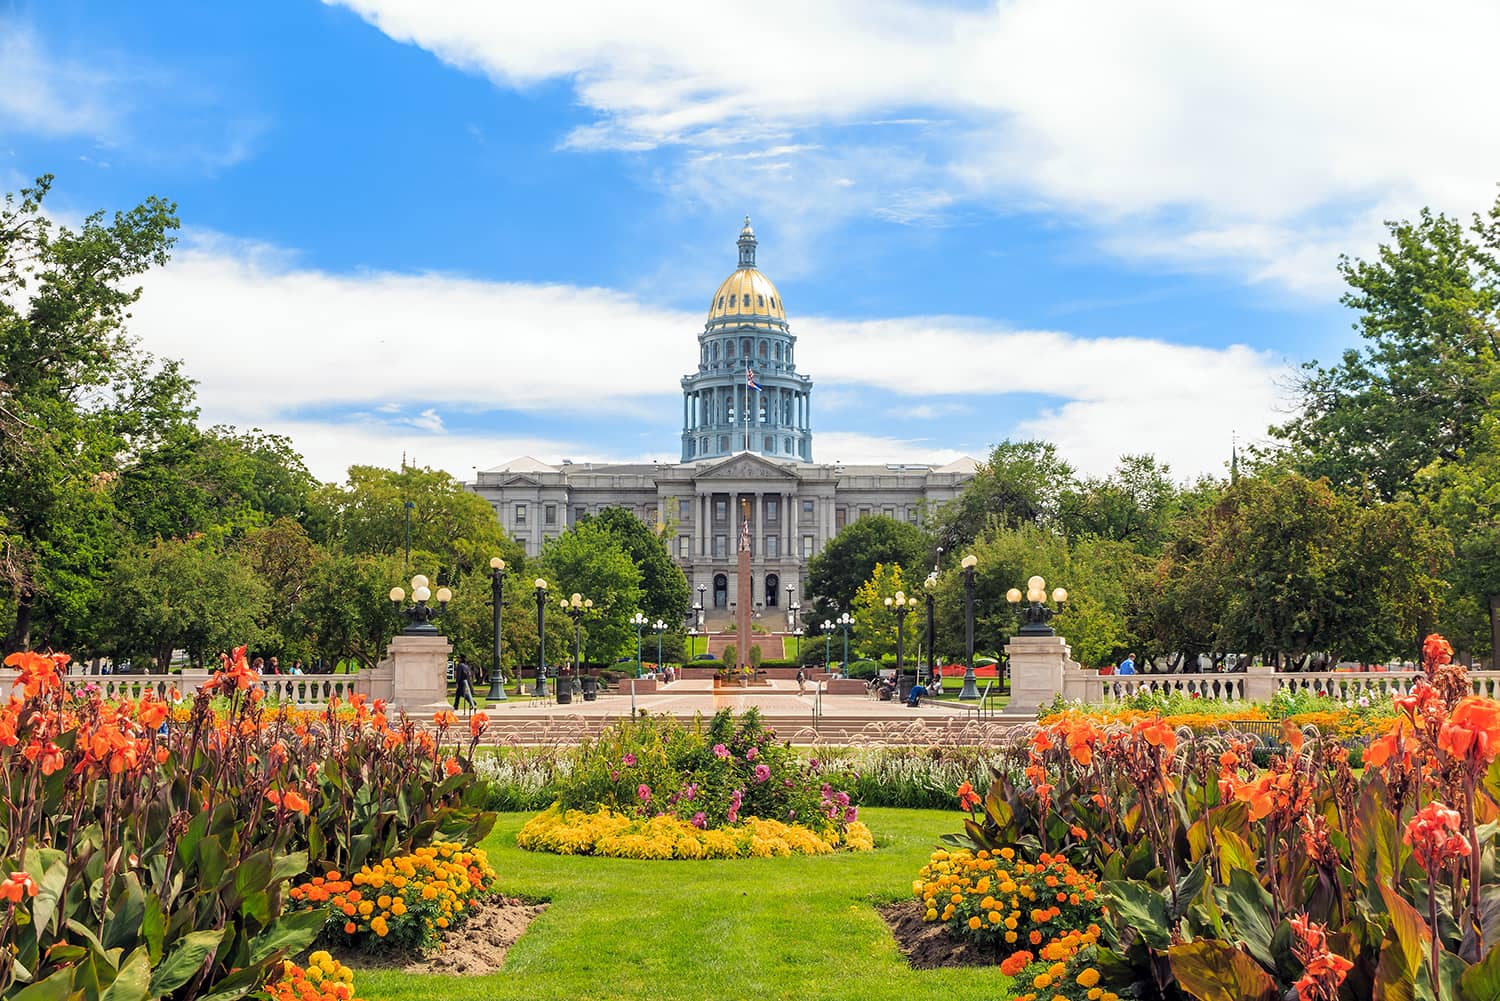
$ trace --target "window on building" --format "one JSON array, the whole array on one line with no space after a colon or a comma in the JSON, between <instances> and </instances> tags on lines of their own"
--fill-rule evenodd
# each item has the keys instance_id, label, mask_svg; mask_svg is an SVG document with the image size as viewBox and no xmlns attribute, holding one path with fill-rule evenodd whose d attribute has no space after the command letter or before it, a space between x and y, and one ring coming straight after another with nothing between
<instances>
[{"instance_id":1,"label":"window on building","mask_svg":"<svg viewBox=\"0 0 1500 1001\"><path fill-rule=\"evenodd\" d=\"M723 522L727 520L728 512L728 501L724 498L716 498L714 502L714 520L717 522Z\"/></svg>"},{"instance_id":2,"label":"window on building","mask_svg":"<svg viewBox=\"0 0 1500 1001\"><path fill-rule=\"evenodd\" d=\"M892 506L887 506L882 509L882 514L886 517L893 518L895 514L895 508Z\"/></svg>"},{"instance_id":3,"label":"window on building","mask_svg":"<svg viewBox=\"0 0 1500 1001\"><path fill-rule=\"evenodd\" d=\"M583 506L576 506L574 509L574 520L575 524L582 521L585 517L586 513L586 508Z\"/></svg>"},{"instance_id":4,"label":"window on building","mask_svg":"<svg viewBox=\"0 0 1500 1001\"><path fill-rule=\"evenodd\" d=\"M777 362L781 361L782 355L782 349L780 343L777 343L774 347L774 357Z\"/></svg>"},{"instance_id":5,"label":"window on building","mask_svg":"<svg viewBox=\"0 0 1500 1001\"><path fill-rule=\"evenodd\" d=\"M690 519L692 510L691 499L687 498L677 498L677 516L680 521L685 521Z\"/></svg>"},{"instance_id":6,"label":"window on building","mask_svg":"<svg viewBox=\"0 0 1500 1001\"><path fill-rule=\"evenodd\" d=\"M758 352L760 358L764 359L769 357L768 343L763 340L759 342Z\"/></svg>"},{"instance_id":7,"label":"window on building","mask_svg":"<svg viewBox=\"0 0 1500 1001\"><path fill-rule=\"evenodd\" d=\"M779 498L773 497L767 497L764 501L766 517L767 521L773 522L778 520L779 516Z\"/></svg>"},{"instance_id":8,"label":"window on building","mask_svg":"<svg viewBox=\"0 0 1500 1001\"><path fill-rule=\"evenodd\" d=\"M813 556L814 539L813 535L808 534L802 536L802 541L801 556L804 558L809 558Z\"/></svg>"},{"instance_id":9,"label":"window on building","mask_svg":"<svg viewBox=\"0 0 1500 1001\"><path fill-rule=\"evenodd\" d=\"M556 514L556 504L546 504L544 507L544 526L555 526L557 521Z\"/></svg>"},{"instance_id":10,"label":"window on building","mask_svg":"<svg viewBox=\"0 0 1500 1001\"><path fill-rule=\"evenodd\" d=\"M861 518L869 517L872 512L871 506L864 505L859 508L858 516Z\"/></svg>"},{"instance_id":11,"label":"window on building","mask_svg":"<svg viewBox=\"0 0 1500 1001\"><path fill-rule=\"evenodd\" d=\"M678 551L679 558L687 558L691 556L691 537L686 535L679 536Z\"/></svg>"},{"instance_id":12,"label":"window on building","mask_svg":"<svg viewBox=\"0 0 1500 1001\"><path fill-rule=\"evenodd\" d=\"M522 503L516 503L514 511L514 520L516 525L525 525L527 521L527 505Z\"/></svg>"},{"instance_id":13,"label":"window on building","mask_svg":"<svg viewBox=\"0 0 1500 1001\"><path fill-rule=\"evenodd\" d=\"M912 507L908 509L908 522L914 525L919 523L919 509L916 507Z\"/></svg>"},{"instance_id":14,"label":"window on building","mask_svg":"<svg viewBox=\"0 0 1500 1001\"><path fill-rule=\"evenodd\" d=\"M765 540L765 555L769 558L779 558L780 554L779 549L779 537L775 535L768 535Z\"/></svg>"},{"instance_id":15,"label":"window on building","mask_svg":"<svg viewBox=\"0 0 1500 1001\"><path fill-rule=\"evenodd\" d=\"M725 305L725 300L723 296L720 296L718 300L718 306L721 310Z\"/></svg>"},{"instance_id":16,"label":"window on building","mask_svg":"<svg viewBox=\"0 0 1500 1001\"><path fill-rule=\"evenodd\" d=\"M721 435L719 438L719 452L727 452L729 448L729 435Z\"/></svg>"},{"instance_id":17,"label":"window on building","mask_svg":"<svg viewBox=\"0 0 1500 1001\"><path fill-rule=\"evenodd\" d=\"M729 300L729 305L732 309L736 304L736 295L730 295Z\"/></svg>"},{"instance_id":18,"label":"window on building","mask_svg":"<svg viewBox=\"0 0 1500 1001\"><path fill-rule=\"evenodd\" d=\"M767 435L763 437L763 451L767 453L773 453L775 450L773 436Z\"/></svg>"},{"instance_id":19,"label":"window on building","mask_svg":"<svg viewBox=\"0 0 1500 1001\"><path fill-rule=\"evenodd\" d=\"M757 305L763 307L764 307L765 303L765 298L761 295L757 295Z\"/></svg>"},{"instance_id":20,"label":"window on building","mask_svg":"<svg viewBox=\"0 0 1500 1001\"><path fill-rule=\"evenodd\" d=\"M713 554L715 558L725 558L727 555L727 535L715 535L713 542Z\"/></svg>"},{"instance_id":21,"label":"window on building","mask_svg":"<svg viewBox=\"0 0 1500 1001\"><path fill-rule=\"evenodd\" d=\"M719 357L719 345L715 342L710 348L711 359L713 363L717 364Z\"/></svg>"},{"instance_id":22,"label":"window on building","mask_svg":"<svg viewBox=\"0 0 1500 1001\"><path fill-rule=\"evenodd\" d=\"M836 531L841 531L845 526L847 522L847 509L842 506L836 507L835 518L835 527Z\"/></svg>"},{"instance_id":23,"label":"window on building","mask_svg":"<svg viewBox=\"0 0 1500 1001\"><path fill-rule=\"evenodd\" d=\"M735 342L731 340L726 345L726 357L731 359L735 357Z\"/></svg>"},{"instance_id":24,"label":"window on building","mask_svg":"<svg viewBox=\"0 0 1500 1001\"><path fill-rule=\"evenodd\" d=\"M748 337L741 341L742 354L747 358L751 356L752 352L751 341Z\"/></svg>"},{"instance_id":25,"label":"window on building","mask_svg":"<svg viewBox=\"0 0 1500 1001\"><path fill-rule=\"evenodd\" d=\"M784 450L787 454L791 454L793 450L792 440L789 436L784 439Z\"/></svg>"},{"instance_id":26,"label":"window on building","mask_svg":"<svg viewBox=\"0 0 1500 1001\"><path fill-rule=\"evenodd\" d=\"M775 574L767 574L765 578L765 606L769 608L778 607L779 603L778 593L780 589L779 576Z\"/></svg>"},{"instance_id":27,"label":"window on building","mask_svg":"<svg viewBox=\"0 0 1500 1001\"><path fill-rule=\"evenodd\" d=\"M811 517L815 515L815 501L812 499L803 499L801 503L802 505L802 513L804 516Z\"/></svg>"},{"instance_id":28,"label":"window on building","mask_svg":"<svg viewBox=\"0 0 1500 1001\"><path fill-rule=\"evenodd\" d=\"M727 595L727 577L723 574L718 574L714 576L713 585L713 604L715 608L723 608L727 607L728 600Z\"/></svg>"}]
</instances>

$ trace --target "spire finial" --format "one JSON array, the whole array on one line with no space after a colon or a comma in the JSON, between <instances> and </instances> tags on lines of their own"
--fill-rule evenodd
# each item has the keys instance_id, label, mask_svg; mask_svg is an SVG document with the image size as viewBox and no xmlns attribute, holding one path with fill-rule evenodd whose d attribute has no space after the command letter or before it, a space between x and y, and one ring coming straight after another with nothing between
<instances>
[{"instance_id":1,"label":"spire finial","mask_svg":"<svg viewBox=\"0 0 1500 1001\"><path fill-rule=\"evenodd\" d=\"M739 250L739 268L755 268L755 249L757 241L750 220L750 216L746 213L744 225L740 233L737 243Z\"/></svg>"}]
</instances>

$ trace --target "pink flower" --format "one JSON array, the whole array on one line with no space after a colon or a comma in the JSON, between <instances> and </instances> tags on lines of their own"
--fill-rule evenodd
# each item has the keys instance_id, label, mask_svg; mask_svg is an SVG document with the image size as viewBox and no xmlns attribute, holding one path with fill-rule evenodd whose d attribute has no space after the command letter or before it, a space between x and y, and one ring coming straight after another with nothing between
<instances>
[{"instance_id":1,"label":"pink flower","mask_svg":"<svg viewBox=\"0 0 1500 1001\"><path fill-rule=\"evenodd\" d=\"M758 747L752 747L746 751L745 757L747 761L754 761L759 754Z\"/></svg>"},{"instance_id":2,"label":"pink flower","mask_svg":"<svg viewBox=\"0 0 1500 1001\"><path fill-rule=\"evenodd\" d=\"M638 786L637 793L638 797L644 804L649 802L651 797L651 790L649 786L643 783Z\"/></svg>"},{"instance_id":3,"label":"pink flower","mask_svg":"<svg viewBox=\"0 0 1500 1001\"><path fill-rule=\"evenodd\" d=\"M771 771L768 765L762 764L755 765L754 773L756 782L765 782L770 776Z\"/></svg>"},{"instance_id":4,"label":"pink flower","mask_svg":"<svg viewBox=\"0 0 1500 1001\"><path fill-rule=\"evenodd\" d=\"M716 757L722 759L727 759L730 755L727 748L724 744L721 743L714 745L713 752Z\"/></svg>"},{"instance_id":5,"label":"pink flower","mask_svg":"<svg viewBox=\"0 0 1500 1001\"><path fill-rule=\"evenodd\" d=\"M700 811L693 815L690 822L694 827L702 829L706 827L706 814Z\"/></svg>"},{"instance_id":6,"label":"pink flower","mask_svg":"<svg viewBox=\"0 0 1500 1001\"><path fill-rule=\"evenodd\" d=\"M634 766L637 762L636 756L632 753L627 752L623 757L623 765L627 767Z\"/></svg>"},{"instance_id":7,"label":"pink flower","mask_svg":"<svg viewBox=\"0 0 1500 1001\"><path fill-rule=\"evenodd\" d=\"M850 806L845 809L843 818L845 823L854 823L857 819L857 808Z\"/></svg>"},{"instance_id":8,"label":"pink flower","mask_svg":"<svg viewBox=\"0 0 1500 1001\"><path fill-rule=\"evenodd\" d=\"M689 800L695 799L698 789L696 783L688 785L682 793L682 798Z\"/></svg>"}]
</instances>

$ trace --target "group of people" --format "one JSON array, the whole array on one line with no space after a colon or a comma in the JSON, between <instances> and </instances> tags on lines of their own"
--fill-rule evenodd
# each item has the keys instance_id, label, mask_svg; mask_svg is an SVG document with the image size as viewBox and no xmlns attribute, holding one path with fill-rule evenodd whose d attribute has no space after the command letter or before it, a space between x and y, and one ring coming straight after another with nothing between
<instances>
[{"instance_id":1,"label":"group of people","mask_svg":"<svg viewBox=\"0 0 1500 1001\"><path fill-rule=\"evenodd\" d=\"M255 657L250 665L259 675L283 675L302 676L307 674L301 659L294 659L290 667L282 668L278 657L273 655L267 660L261 657Z\"/></svg>"},{"instance_id":2,"label":"group of people","mask_svg":"<svg viewBox=\"0 0 1500 1001\"><path fill-rule=\"evenodd\" d=\"M1135 665L1135 655L1132 651L1117 665L1108 665L1100 669L1100 673L1104 675L1133 675L1137 673Z\"/></svg>"}]
</instances>

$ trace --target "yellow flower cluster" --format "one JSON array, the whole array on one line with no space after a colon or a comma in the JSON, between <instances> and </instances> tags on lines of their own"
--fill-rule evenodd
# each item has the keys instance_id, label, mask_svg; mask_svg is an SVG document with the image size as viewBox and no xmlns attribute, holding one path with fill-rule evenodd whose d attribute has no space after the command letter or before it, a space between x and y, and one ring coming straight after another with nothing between
<instances>
[{"instance_id":1,"label":"yellow flower cluster","mask_svg":"<svg viewBox=\"0 0 1500 1001\"><path fill-rule=\"evenodd\" d=\"M284 962L282 978L267 986L266 991L271 1001L357 1001L353 994L353 971L336 960L326 951L320 950L310 954L305 968L291 961Z\"/></svg>"},{"instance_id":2,"label":"yellow flower cluster","mask_svg":"<svg viewBox=\"0 0 1500 1001\"><path fill-rule=\"evenodd\" d=\"M1039 962L1025 964L1024 969L1017 970L1016 957L1024 961L1030 958L1030 953L1023 953L1002 963L1002 970L1016 977L1018 985L1031 987L1033 991L1017 995L1014 1001L1118 1001L1118 995L1099 986L1101 975L1096 966L1074 962L1082 950L1095 944L1098 932L1092 928L1087 931L1074 930L1044 946L1037 957Z\"/></svg>"},{"instance_id":3,"label":"yellow flower cluster","mask_svg":"<svg viewBox=\"0 0 1500 1001\"><path fill-rule=\"evenodd\" d=\"M565 854L581 854L656 860L758 857L828 854L838 850L872 851L874 838L864 823L850 823L842 834L834 830L824 834L805 827L750 816L733 828L701 829L668 814L647 819L633 818L602 807L595 812L562 811L555 806L534 817L518 832L517 841L521 848Z\"/></svg>"},{"instance_id":4,"label":"yellow flower cluster","mask_svg":"<svg viewBox=\"0 0 1500 1001\"><path fill-rule=\"evenodd\" d=\"M1063 857L1043 854L1034 865L1020 858L1011 847L997 851L935 850L912 884L913 892L926 904L925 921L946 923L952 932L985 945L1007 946L1016 949L1041 946L1075 933L1096 940L1099 930L1094 921L1099 912L1095 879L1075 870ZM1086 931L1075 931L1086 924Z\"/></svg>"},{"instance_id":5,"label":"yellow flower cluster","mask_svg":"<svg viewBox=\"0 0 1500 1001\"><path fill-rule=\"evenodd\" d=\"M371 933L381 940L393 935L402 945L422 947L434 945L439 932L461 921L479 899L493 891L497 876L482 849L465 849L457 843L439 842L416 850L411 854L385 859L373 866L367 865L344 881L334 871L293 889L290 898L314 907L326 901L331 909L331 923L352 938Z\"/></svg>"}]
</instances>

